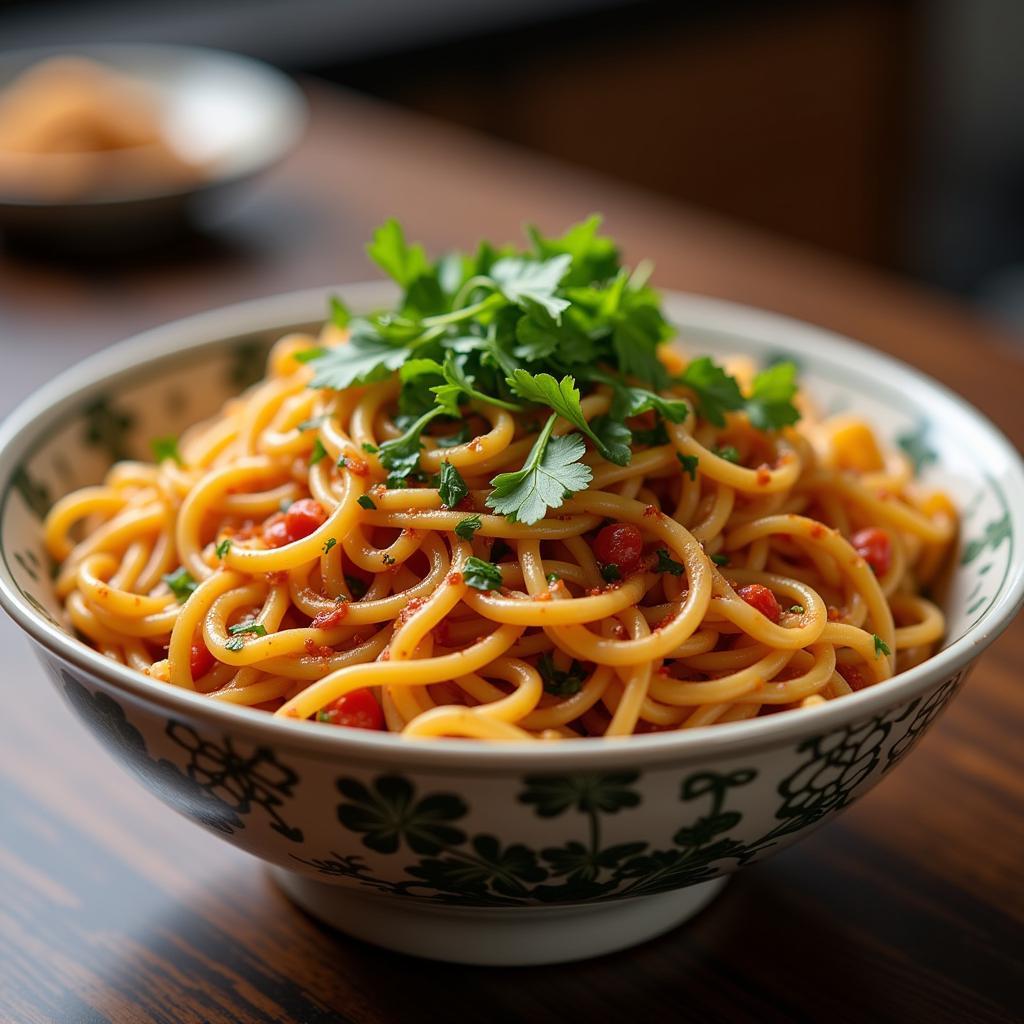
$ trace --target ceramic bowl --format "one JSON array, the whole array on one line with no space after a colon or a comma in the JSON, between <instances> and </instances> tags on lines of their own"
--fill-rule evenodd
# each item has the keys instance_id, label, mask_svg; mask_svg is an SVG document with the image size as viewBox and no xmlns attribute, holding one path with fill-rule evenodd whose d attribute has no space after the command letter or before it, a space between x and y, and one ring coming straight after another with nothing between
<instances>
[{"instance_id":1,"label":"ceramic bowl","mask_svg":"<svg viewBox=\"0 0 1024 1024\"><path fill-rule=\"evenodd\" d=\"M669 294L666 306L690 352L746 353L764 362L783 354L801 364L806 386L829 411L856 407L914 459L925 478L955 494L963 513L963 537L946 602L949 637L936 657L886 683L815 708L680 733L526 746L458 740L408 742L389 735L281 720L157 683L104 658L70 634L50 590L50 570L41 540L41 518L54 498L99 478L114 458L147 455L150 438L177 433L258 377L268 345L285 331L315 325L326 307L324 291L268 299L194 317L109 349L50 383L13 414L0 431L0 601L32 639L56 691L134 777L175 810L266 862L285 891L313 914L363 939L403 951L445 960L500 964L546 963L605 953L656 935L691 915L713 895L729 873L785 848L852 804L906 756L956 694L977 657L1013 617L1024 596L1024 470L1014 449L986 419L951 392L904 365L817 328L706 298ZM339 289L356 310L387 303L390 290L374 285Z\"/></svg>"},{"instance_id":2,"label":"ceramic bowl","mask_svg":"<svg viewBox=\"0 0 1024 1024\"><path fill-rule=\"evenodd\" d=\"M225 194L275 164L289 152L302 134L307 120L307 105L299 89L288 77L268 65L239 55L202 47L138 44L78 44L71 46L24 49L0 53L0 90L42 59L66 55L88 58L143 82L156 94L164 109L164 133L179 154L204 168L203 175L178 187L143 184L121 195L54 200L0 193L0 227L19 241L77 251L124 250L156 243L181 230L188 222L211 212Z\"/></svg>"}]
</instances>

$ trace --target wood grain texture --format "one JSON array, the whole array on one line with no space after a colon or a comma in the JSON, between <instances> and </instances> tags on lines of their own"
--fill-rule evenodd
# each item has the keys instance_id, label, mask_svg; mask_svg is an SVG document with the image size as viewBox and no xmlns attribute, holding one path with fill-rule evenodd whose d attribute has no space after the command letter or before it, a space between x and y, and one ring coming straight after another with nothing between
<instances>
[{"instance_id":1,"label":"wood grain texture","mask_svg":"<svg viewBox=\"0 0 1024 1024\"><path fill-rule=\"evenodd\" d=\"M1024 626L1018 621L990 650L967 686L920 747L869 797L795 848L738 875L711 909L681 930L631 951L579 965L509 971L435 965L379 951L324 929L288 905L255 861L167 811L107 758L51 693L15 626L0 621L4 710L0 720L0 1021L7 1022L302 1022L691 1020L704 1022L1019 1021L1022 1015L1024 734ZM598 208L632 259L650 255L658 264L657 283L762 305L838 329L920 366L984 409L1020 447L1024 441L1023 364L1001 337L946 300L579 172L367 102L314 88L314 125L301 150L255 190L219 243L197 243L151 261L104 269L58 267L0 257L0 415L52 373L113 340L176 316L263 294L371 276L361 250L369 228L393 213L430 246L470 243L482 234L512 238L527 217L553 229Z\"/></svg>"}]
</instances>

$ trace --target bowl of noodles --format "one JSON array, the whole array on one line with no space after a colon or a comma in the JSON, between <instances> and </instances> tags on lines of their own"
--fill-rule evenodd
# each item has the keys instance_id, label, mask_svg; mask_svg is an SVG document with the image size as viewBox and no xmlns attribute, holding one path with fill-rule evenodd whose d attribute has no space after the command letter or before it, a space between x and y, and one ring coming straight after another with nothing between
<instances>
[{"instance_id":1,"label":"bowl of noodles","mask_svg":"<svg viewBox=\"0 0 1024 1024\"><path fill-rule=\"evenodd\" d=\"M526 250L488 246L432 261L391 221L376 233L368 252L395 281L302 292L199 315L110 348L49 384L13 414L0 431L0 601L29 635L58 694L133 776L173 809L265 861L284 890L309 912L369 942L436 959L495 964L549 963L606 953L661 933L699 911L737 869L784 848L852 803L904 757L957 692L978 656L1020 608L1024 579L1017 548L1024 525L1024 472L1017 452L981 414L920 372L814 326L699 296L655 293L644 269L626 270L594 217L555 238L532 230Z\"/></svg>"}]
</instances>

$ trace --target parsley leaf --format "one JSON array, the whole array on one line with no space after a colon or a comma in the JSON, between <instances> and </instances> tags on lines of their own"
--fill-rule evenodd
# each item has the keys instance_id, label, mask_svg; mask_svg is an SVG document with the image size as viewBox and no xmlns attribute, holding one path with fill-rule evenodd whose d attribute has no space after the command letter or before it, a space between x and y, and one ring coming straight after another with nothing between
<instances>
[{"instance_id":1,"label":"parsley leaf","mask_svg":"<svg viewBox=\"0 0 1024 1024\"><path fill-rule=\"evenodd\" d=\"M346 305L338 296L332 295L329 299L329 305L330 319L333 325L342 329L347 328L352 318L351 313Z\"/></svg>"},{"instance_id":2,"label":"parsley leaf","mask_svg":"<svg viewBox=\"0 0 1024 1024\"><path fill-rule=\"evenodd\" d=\"M627 444L614 440L602 440L587 421L580 406L580 393L572 376L566 375L559 381L546 372L534 375L525 370L519 369L506 380L514 392L528 401L548 407L579 429L594 442L603 457L618 465L628 465L632 454Z\"/></svg>"},{"instance_id":3,"label":"parsley leaf","mask_svg":"<svg viewBox=\"0 0 1024 1024\"><path fill-rule=\"evenodd\" d=\"M463 394L470 398L501 407L511 411L521 411L521 406L486 393L476 388L474 376L466 372L467 357L449 350L446 354L444 364L439 368L445 381L443 385L435 386L430 389L437 397L436 401L450 415L457 418L461 415L458 404L458 397Z\"/></svg>"},{"instance_id":4,"label":"parsley leaf","mask_svg":"<svg viewBox=\"0 0 1024 1024\"><path fill-rule=\"evenodd\" d=\"M744 407L744 400L738 384L734 378L728 375L722 367L715 363L708 357L704 356L692 361L680 377L681 382L695 392L700 413L714 425L720 427L725 425L724 411L735 411Z\"/></svg>"},{"instance_id":5,"label":"parsley leaf","mask_svg":"<svg viewBox=\"0 0 1024 1024\"><path fill-rule=\"evenodd\" d=\"M565 286L587 286L614 278L619 268L619 252L613 240L596 234L603 220L599 214L593 214L585 220L569 228L560 238L544 238L536 227L528 225L526 230L539 257L548 258L567 253L571 259L571 266L564 279Z\"/></svg>"},{"instance_id":6,"label":"parsley leaf","mask_svg":"<svg viewBox=\"0 0 1024 1024\"><path fill-rule=\"evenodd\" d=\"M730 560L729 556L724 554L714 554L710 556L713 563L719 566L726 566L729 564Z\"/></svg>"},{"instance_id":7,"label":"parsley leaf","mask_svg":"<svg viewBox=\"0 0 1024 1024\"><path fill-rule=\"evenodd\" d=\"M466 541L472 541L475 534L482 526L481 516L478 513L461 520L456 526L454 531L457 536Z\"/></svg>"},{"instance_id":8,"label":"parsley leaf","mask_svg":"<svg viewBox=\"0 0 1024 1024\"><path fill-rule=\"evenodd\" d=\"M357 499L357 503L363 508L369 510L375 510L377 507L373 500L369 495L363 494Z\"/></svg>"},{"instance_id":9,"label":"parsley leaf","mask_svg":"<svg viewBox=\"0 0 1024 1024\"><path fill-rule=\"evenodd\" d=\"M750 421L756 428L766 430L777 430L797 422L801 416L792 402L797 390L796 380L797 368L793 362L785 361L774 364L756 375L746 406Z\"/></svg>"},{"instance_id":10,"label":"parsley leaf","mask_svg":"<svg viewBox=\"0 0 1024 1024\"><path fill-rule=\"evenodd\" d=\"M325 555L331 551L337 544L337 538L331 537L324 543L323 548L323 552Z\"/></svg>"},{"instance_id":11,"label":"parsley leaf","mask_svg":"<svg viewBox=\"0 0 1024 1024\"><path fill-rule=\"evenodd\" d=\"M348 343L323 351L310 361L315 374L309 387L342 390L356 384L369 383L385 379L408 359L408 350L385 342L379 339L354 335Z\"/></svg>"},{"instance_id":12,"label":"parsley leaf","mask_svg":"<svg viewBox=\"0 0 1024 1024\"><path fill-rule=\"evenodd\" d=\"M398 221L392 218L374 232L372 241L367 247L367 255L403 288L407 289L420 277L430 272L430 265L422 246L417 244L410 245L406 242L403 230Z\"/></svg>"},{"instance_id":13,"label":"parsley leaf","mask_svg":"<svg viewBox=\"0 0 1024 1024\"><path fill-rule=\"evenodd\" d=\"M677 457L682 467L683 471L689 476L691 480L695 481L699 462L699 456L677 453Z\"/></svg>"},{"instance_id":14,"label":"parsley leaf","mask_svg":"<svg viewBox=\"0 0 1024 1024\"><path fill-rule=\"evenodd\" d=\"M615 389L615 395L610 412L614 416L621 418L634 416L653 410L673 423L681 423L686 419L691 408L685 399L665 397L644 388L623 386L611 380Z\"/></svg>"},{"instance_id":15,"label":"parsley leaf","mask_svg":"<svg viewBox=\"0 0 1024 1024\"><path fill-rule=\"evenodd\" d=\"M379 446L379 456L382 466L389 471L387 483L390 488L395 482L403 480L419 468L420 453L423 447L420 434L429 422L444 411L439 407L434 407L415 420L401 436L385 442Z\"/></svg>"},{"instance_id":16,"label":"parsley leaf","mask_svg":"<svg viewBox=\"0 0 1024 1024\"><path fill-rule=\"evenodd\" d=\"M267 635L267 630L263 624L254 622L248 623L241 623L230 626L227 630L232 636L245 635L245 634L260 637Z\"/></svg>"},{"instance_id":17,"label":"parsley leaf","mask_svg":"<svg viewBox=\"0 0 1024 1024\"><path fill-rule=\"evenodd\" d=\"M891 649L877 634L872 634L876 659L879 655L890 656L891 654Z\"/></svg>"},{"instance_id":18,"label":"parsley leaf","mask_svg":"<svg viewBox=\"0 0 1024 1024\"><path fill-rule=\"evenodd\" d=\"M659 548L656 552L658 560L654 570L659 573L668 573L674 576L680 576L684 570L684 566L671 558L667 549Z\"/></svg>"},{"instance_id":19,"label":"parsley leaf","mask_svg":"<svg viewBox=\"0 0 1024 1024\"><path fill-rule=\"evenodd\" d=\"M554 293L572 263L572 255L565 253L542 261L529 260L511 257L499 259L490 269L490 276L508 300L527 310L534 304L541 306L556 322L560 321L562 312L571 305L567 299L556 297Z\"/></svg>"},{"instance_id":20,"label":"parsley leaf","mask_svg":"<svg viewBox=\"0 0 1024 1024\"><path fill-rule=\"evenodd\" d=\"M232 542L230 538L225 538L218 543L215 548L215 555L220 559L224 559L232 546Z\"/></svg>"},{"instance_id":21,"label":"parsley leaf","mask_svg":"<svg viewBox=\"0 0 1024 1024\"><path fill-rule=\"evenodd\" d=\"M161 437L150 441L154 459L158 464L169 458L182 465L183 461L179 451L177 439L173 437Z\"/></svg>"},{"instance_id":22,"label":"parsley leaf","mask_svg":"<svg viewBox=\"0 0 1024 1024\"><path fill-rule=\"evenodd\" d=\"M550 653L545 653L538 660L536 667L542 679L545 692L558 696L570 696L581 691L585 681L585 670L575 659L568 670L564 671L557 668Z\"/></svg>"},{"instance_id":23,"label":"parsley leaf","mask_svg":"<svg viewBox=\"0 0 1024 1024\"><path fill-rule=\"evenodd\" d=\"M178 602L182 605L196 589L198 585L196 581L186 569L181 567L173 573L162 576L162 580L171 590Z\"/></svg>"},{"instance_id":24,"label":"parsley leaf","mask_svg":"<svg viewBox=\"0 0 1024 1024\"><path fill-rule=\"evenodd\" d=\"M467 559L463 573L463 577L467 585L474 588L485 592L498 589L502 584L502 577L500 569L494 563L472 556Z\"/></svg>"},{"instance_id":25,"label":"parsley leaf","mask_svg":"<svg viewBox=\"0 0 1024 1024\"><path fill-rule=\"evenodd\" d=\"M357 599L365 596L367 589L366 583L358 577L346 574L344 578L351 594Z\"/></svg>"},{"instance_id":26,"label":"parsley leaf","mask_svg":"<svg viewBox=\"0 0 1024 1024\"><path fill-rule=\"evenodd\" d=\"M442 503L447 509L454 509L469 494L469 490L464 480L456 467L446 460L441 463L440 480L438 488Z\"/></svg>"},{"instance_id":27,"label":"parsley leaf","mask_svg":"<svg viewBox=\"0 0 1024 1024\"><path fill-rule=\"evenodd\" d=\"M609 583L621 580L621 573L619 567L613 563L605 563L600 565L599 570L602 579Z\"/></svg>"},{"instance_id":28,"label":"parsley leaf","mask_svg":"<svg viewBox=\"0 0 1024 1024\"><path fill-rule=\"evenodd\" d=\"M731 463L736 464L740 464L740 454L736 446L728 446L716 447L712 449L712 453L722 459Z\"/></svg>"},{"instance_id":29,"label":"parsley leaf","mask_svg":"<svg viewBox=\"0 0 1024 1024\"><path fill-rule=\"evenodd\" d=\"M314 466L326 456L327 452L320 438L318 437L314 440L314 444L308 462L309 466Z\"/></svg>"},{"instance_id":30,"label":"parsley leaf","mask_svg":"<svg viewBox=\"0 0 1024 1024\"><path fill-rule=\"evenodd\" d=\"M584 441L577 435L551 437L556 416L551 416L533 446L522 469L518 471L499 474L490 481L494 489L485 501L488 506L512 521L530 525L544 518L548 509L561 507L566 496L586 488L592 479L592 469L579 461L585 450Z\"/></svg>"}]
</instances>

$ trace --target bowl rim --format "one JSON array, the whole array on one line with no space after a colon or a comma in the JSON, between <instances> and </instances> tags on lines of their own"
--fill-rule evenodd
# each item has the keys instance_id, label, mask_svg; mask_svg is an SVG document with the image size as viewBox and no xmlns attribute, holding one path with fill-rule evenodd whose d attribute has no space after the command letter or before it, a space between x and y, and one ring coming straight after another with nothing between
<instances>
[{"instance_id":1,"label":"bowl rim","mask_svg":"<svg viewBox=\"0 0 1024 1024\"><path fill-rule=\"evenodd\" d=\"M227 730L246 733L309 757L318 754L334 760L372 761L394 767L471 768L483 771L599 768L688 761L755 751L852 724L910 700L967 667L1010 623L1024 601L1024 560L1014 560L1011 547L1007 577L992 604L961 637L920 665L899 674L885 683L794 714L784 714L681 731L625 737L619 740L553 744L446 739L418 743L383 734L282 719L249 708L208 700L204 695L169 686L112 661L45 620L25 601L16 585L0 541L0 606L43 648L125 694L171 712L211 721ZM389 302L395 291L387 282L366 282L336 287L320 287L243 302L196 314L146 331L107 348L68 369L25 399L0 425L0 522L2 526L14 471L49 428L87 401L92 393L109 390L121 380L149 376L159 367L203 350L215 350L256 334L274 335L321 322L328 295L339 294L354 308L369 308ZM986 417L950 389L896 359L820 327L736 303L668 290L662 292L671 320L680 321L684 330L712 330L759 339L767 335L792 347L827 347L841 361L859 360L895 378L895 386L925 387L931 401L951 407L973 424L1009 467L1003 477L1024 496L1024 462L1011 442ZM1024 531L1024 502L1009 509L1015 527Z\"/></svg>"},{"instance_id":2,"label":"bowl rim","mask_svg":"<svg viewBox=\"0 0 1024 1024\"><path fill-rule=\"evenodd\" d=\"M197 196L244 181L274 167L290 153L304 133L309 120L309 109L304 93L292 78L270 63L244 54L204 45L164 43L104 42L84 42L21 47L0 53L0 69L23 60L30 62L61 56L80 56L101 62L125 55L149 53L178 59L199 58L205 61L245 68L257 74L271 85L288 107L290 129L278 134L264 156L249 165L230 172L209 177L200 177L179 187L136 191L119 196L99 196L49 201L25 195L0 193L0 208L54 211L128 206ZM48 154L36 154L44 160ZM0 90L8 83L1 82Z\"/></svg>"}]
</instances>

